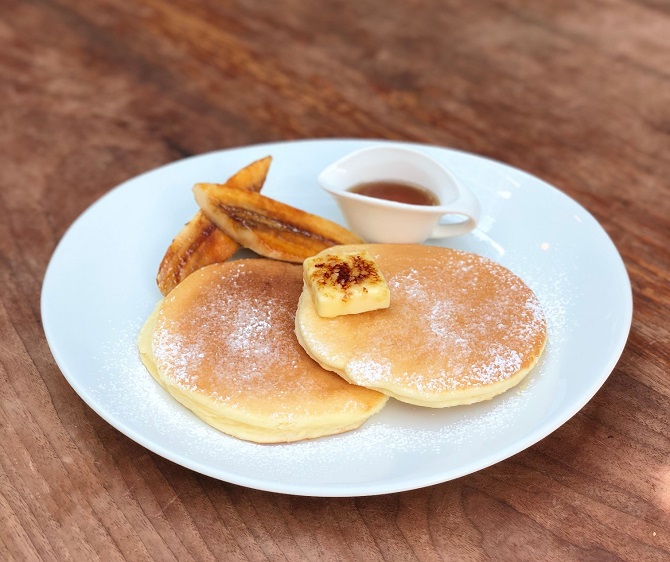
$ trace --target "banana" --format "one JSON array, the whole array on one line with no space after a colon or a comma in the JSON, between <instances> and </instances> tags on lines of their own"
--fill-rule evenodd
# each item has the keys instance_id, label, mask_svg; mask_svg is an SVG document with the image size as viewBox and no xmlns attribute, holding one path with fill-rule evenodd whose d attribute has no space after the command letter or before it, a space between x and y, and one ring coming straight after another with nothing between
<instances>
[{"instance_id":1,"label":"banana","mask_svg":"<svg viewBox=\"0 0 670 562\"><path fill-rule=\"evenodd\" d=\"M303 264L303 277L306 290L310 293L317 312L322 317L331 318L342 315L357 314L390 307L390 292L387 283L373 258L367 250L347 251L335 249L306 259Z\"/></svg>"},{"instance_id":2,"label":"banana","mask_svg":"<svg viewBox=\"0 0 670 562\"><path fill-rule=\"evenodd\" d=\"M198 212L182 229L177 235L168 248L160 264L156 279L159 289L163 295L167 295L173 288L194 271L212 263L227 261L237 250L240 246L218 229L202 212Z\"/></svg>"},{"instance_id":3,"label":"banana","mask_svg":"<svg viewBox=\"0 0 670 562\"><path fill-rule=\"evenodd\" d=\"M333 222L256 193L234 189L219 184L197 183L193 189L195 198L204 214L231 238L241 245L263 256L284 261L299 263L327 248L335 245L361 243L361 239L345 228Z\"/></svg>"},{"instance_id":4,"label":"banana","mask_svg":"<svg viewBox=\"0 0 670 562\"><path fill-rule=\"evenodd\" d=\"M209 264L223 262L230 258L240 247L237 243L216 227L202 211L198 211L194 217L180 231L169 246L160 264L156 278L157 285L162 294L166 295L179 283L193 272ZM228 188L257 192L261 190L266 178L272 159L269 155L248 165L229 178L224 185Z\"/></svg>"}]
</instances>

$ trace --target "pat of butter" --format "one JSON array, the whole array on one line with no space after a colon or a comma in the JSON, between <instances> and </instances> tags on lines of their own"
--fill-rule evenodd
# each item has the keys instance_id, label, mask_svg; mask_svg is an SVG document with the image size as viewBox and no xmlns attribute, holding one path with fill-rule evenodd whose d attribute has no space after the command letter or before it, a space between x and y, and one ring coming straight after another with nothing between
<instances>
[{"instance_id":1,"label":"pat of butter","mask_svg":"<svg viewBox=\"0 0 670 562\"><path fill-rule=\"evenodd\" d=\"M367 250L352 252L323 252L314 257L308 258L303 262L303 276L306 287L310 292L318 314L323 317L331 318L342 315L362 313L390 307L390 292L386 282L374 259Z\"/></svg>"}]
</instances>

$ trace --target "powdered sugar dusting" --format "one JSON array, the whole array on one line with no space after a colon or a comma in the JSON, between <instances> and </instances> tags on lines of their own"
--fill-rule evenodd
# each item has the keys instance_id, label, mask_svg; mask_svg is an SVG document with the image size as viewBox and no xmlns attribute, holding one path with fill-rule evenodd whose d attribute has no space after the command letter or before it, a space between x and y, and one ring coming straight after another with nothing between
<instances>
[{"instance_id":1,"label":"powdered sugar dusting","mask_svg":"<svg viewBox=\"0 0 670 562\"><path fill-rule=\"evenodd\" d=\"M387 283L391 289L400 290L417 299L424 299L428 297L426 290L422 284L421 279L421 274L414 268L411 267L401 275L396 275L388 279Z\"/></svg>"},{"instance_id":2,"label":"powdered sugar dusting","mask_svg":"<svg viewBox=\"0 0 670 562\"><path fill-rule=\"evenodd\" d=\"M108 413L121 421L134 432L140 427L143 437L151 439L168 438L188 426L191 443L203 443L218 432L195 418L191 412L177 403L149 374L139 358L137 347L137 336L145 318L136 316L124 328L112 331L113 336L101 350L101 354L97 359L103 370L98 382L91 390L92 398L98 403L105 404Z\"/></svg>"},{"instance_id":3,"label":"powdered sugar dusting","mask_svg":"<svg viewBox=\"0 0 670 562\"><path fill-rule=\"evenodd\" d=\"M352 371L359 373L360 377L358 384L374 387L379 383L388 379L391 375L391 369L392 365L389 361L385 361L369 354L365 354L358 358L354 359L347 364Z\"/></svg>"},{"instance_id":4,"label":"powdered sugar dusting","mask_svg":"<svg viewBox=\"0 0 670 562\"><path fill-rule=\"evenodd\" d=\"M182 305L166 299L157 322L153 343L154 357L173 382L188 390L203 390L232 405L236 395L252 391L256 395L278 392L275 381L266 377L275 367L283 372L299 369L300 351L287 337L292 331L294 303L265 293L258 298L245 295L254 288L241 276L246 264L239 262L236 273L227 277L218 285L209 285L204 289L208 294L199 294L193 306L183 310L174 308ZM303 379L300 384L309 384L309 379ZM166 311L170 311L169 319Z\"/></svg>"},{"instance_id":5,"label":"powdered sugar dusting","mask_svg":"<svg viewBox=\"0 0 670 562\"><path fill-rule=\"evenodd\" d=\"M230 351L240 355L245 358L253 358L257 360L264 358L273 352L270 343L272 327L276 322L276 304L271 302L269 307L261 307L254 303L247 307L236 309L230 333L228 334Z\"/></svg>"}]
</instances>

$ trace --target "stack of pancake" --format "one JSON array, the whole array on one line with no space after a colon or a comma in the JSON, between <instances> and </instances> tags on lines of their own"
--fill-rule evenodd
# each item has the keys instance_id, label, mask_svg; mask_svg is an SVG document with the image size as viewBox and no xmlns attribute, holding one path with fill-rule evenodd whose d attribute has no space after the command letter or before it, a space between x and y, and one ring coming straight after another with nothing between
<instances>
[{"instance_id":1,"label":"stack of pancake","mask_svg":"<svg viewBox=\"0 0 670 562\"><path fill-rule=\"evenodd\" d=\"M309 290L303 285L302 266L263 258L230 261L206 266L187 277L160 302L142 329L139 342L141 357L150 372L167 391L206 422L231 435L258 443L285 442L333 434L354 429L383 407L389 397L412 404L438 408L472 403L492 398L518 384L537 363L546 343L546 322L537 298L521 279L497 263L475 254L422 245L370 245L332 247L324 252L367 250L374 258L388 283L392 303L385 309L330 318L319 317Z\"/></svg>"}]
</instances>

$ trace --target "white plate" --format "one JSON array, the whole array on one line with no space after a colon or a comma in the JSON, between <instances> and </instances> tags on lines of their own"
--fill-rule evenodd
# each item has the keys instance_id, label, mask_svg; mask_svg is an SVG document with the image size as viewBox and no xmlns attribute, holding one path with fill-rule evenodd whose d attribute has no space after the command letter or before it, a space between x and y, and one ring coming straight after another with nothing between
<instances>
[{"instance_id":1,"label":"white plate","mask_svg":"<svg viewBox=\"0 0 670 562\"><path fill-rule=\"evenodd\" d=\"M488 256L514 271L535 291L547 313L549 342L540 364L520 386L487 403L441 410L425 409L390 401L386 408L358 430L342 435L283 445L258 445L230 438L204 424L159 387L141 365L136 348L138 330L160 297L154 281L158 265L172 238L197 209L190 188L198 181L223 181L242 166L268 154L274 158L263 192L267 195L337 221L343 220L333 200L316 186L316 176L329 163L372 142L355 140L318 140L259 145L211 153L178 161L127 181L96 202L74 222L57 247L45 275L41 301L44 330L55 358L65 377L83 400L109 423L141 445L185 467L222 480L262 490L313 496L355 496L395 492L439 483L480 470L529 447L570 419L599 389L613 369L625 345L631 324L632 300L628 276L616 248L596 220L577 203L543 181L505 165L466 153L413 144L444 163L480 198L483 216L476 231L443 244Z\"/></svg>"}]
</instances>

